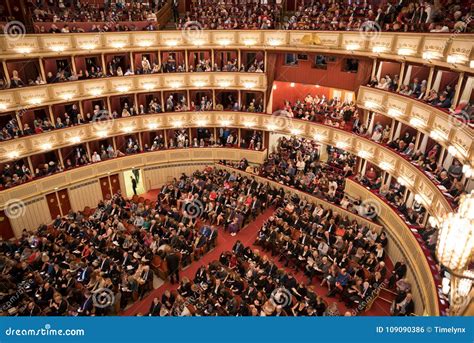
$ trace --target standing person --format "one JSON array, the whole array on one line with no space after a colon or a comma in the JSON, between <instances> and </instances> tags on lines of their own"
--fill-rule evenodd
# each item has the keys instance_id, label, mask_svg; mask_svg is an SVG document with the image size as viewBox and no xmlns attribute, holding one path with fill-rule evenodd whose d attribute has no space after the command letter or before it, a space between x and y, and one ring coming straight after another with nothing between
<instances>
[{"instance_id":1,"label":"standing person","mask_svg":"<svg viewBox=\"0 0 474 343\"><path fill-rule=\"evenodd\" d=\"M171 252L166 256L166 260L169 272L171 285L172 284L177 283L179 283L179 266L180 264L179 257L176 253L172 252Z\"/></svg>"},{"instance_id":2,"label":"standing person","mask_svg":"<svg viewBox=\"0 0 474 343\"><path fill-rule=\"evenodd\" d=\"M137 183L139 182L140 174L140 170L138 169L133 169L132 172L134 175L134 177Z\"/></svg>"},{"instance_id":3,"label":"standing person","mask_svg":"<svg viewBox=\"0 0 474 343\"><path fill-rule=\"evenodd\" d=\"M173 0L172 4L172 8L173 16L175 23L178 23L179 17L179 10L178 8L179 4L179 0Z\"/></svg>"},{"instance_id":4,"label":"standing person","mask_svg":"<svg viewBox=\"0 0 474 343\"><path fill-rule=\"evenodd\" d=\"M132 188L135 196L136 194L137 196L137 183L136 179L132 176L130 176L130 177L132 184Z\"/></svg>"}]
</instances>

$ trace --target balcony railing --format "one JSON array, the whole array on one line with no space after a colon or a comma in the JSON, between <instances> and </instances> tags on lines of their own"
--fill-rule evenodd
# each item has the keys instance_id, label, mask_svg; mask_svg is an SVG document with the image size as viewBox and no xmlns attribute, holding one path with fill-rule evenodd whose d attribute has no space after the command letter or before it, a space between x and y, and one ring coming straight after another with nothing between
<instances>
[{"instance_id":1,"label":"balcony railing","mask_svg":"<svg viewBox=\"0 0 474 343\"><path fill-rule=\"evenodd\" d=\"M392 118L414 128L427 135L447 149L457 158L466 163L474 166L474 130L464 121L457 118L442 110L411 98L405 96L390 92L363 86L359 88L357 100L357 106Z\"/></svg>"},{"instance_id":2,"label":"balcony railing","mask_svg":"<svg viewBox=\"0 0 474 343\"><path fill-rule=\"evenodd\" d=\"M295 51L350 54L354 56L367 56L411 62L435 65L459 71L472 72L470 67L473 34L392 33L388 32L368 36L359 32L256 30L202 30L190 35L176 30L174 31L142 32L126 32L28 35L12 39L5 35L0 40L0 59L11 59L65 55L84 55L94 52L115 53L121 51L144 51L216 48L229 49L250 49L272 51ZM427 53L431 54L429 61L422 57Z\"/></svg>"},{"instance_id":3,"label":"balcony railing","mask_svg":"<svg viewBox=\"0 0 474 343\"><path fill-rule=\"evenodd\" d=\"M428 211L438 219L452 211L452 206L443 193L442 189L438 187L426 173L394 151L365 137L358 136L353 133L322 124L287 118L285 120L271 115L242 112L180 112L146 115L117 119L106 123L107 127L104 129L102 122L87 124L71 128L59 130L0 143L0 153L3 160L12 159L9 155L14 150L17 158L36 153L44 153L43 146L47 143L48 151L69 145L76 145L80 142L96 140L101 137L128 134L144 131L190 127L230 127L252 129L299 136L317 140L322 143L338 147L361 157L385 170L391 175L397 178L403 179L409 189L420 196L421 201Z\"/></svg>"},{"instance_id":4,"label":"balcony railing","mask_svg":"<svg viewBox=\"0 0 474 343\"><path fill-rule=\"evenodd\" d=\"M127 76L60 83L50 84L33 87L11 89L0 91L0 112L19 110L23 111L37 107L70 101L77 101L96 98L103 96L126 95L132 93L174 90L224 89L266 91L266 75L261 73L217 72L210 72L208 73L177 73L151 74Z\"/></svg>"}]
</instances>

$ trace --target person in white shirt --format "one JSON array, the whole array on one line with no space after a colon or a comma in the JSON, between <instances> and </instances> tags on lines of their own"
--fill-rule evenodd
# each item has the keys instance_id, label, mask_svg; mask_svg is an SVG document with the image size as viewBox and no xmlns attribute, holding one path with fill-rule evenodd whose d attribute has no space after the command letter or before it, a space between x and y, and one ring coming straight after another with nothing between
<instances>
[{"instance_id":1,"label":"person in white shirt","mask_svg":"<svg viewBox=\"0 0 474 343\"><path fill-rule=\"evenodd\" d=\"M94 152L92 156L92 161L93 163L98 162L102 161L101 160L101 158L99 154L95 151Z\"/></svg>"}]
</instances>

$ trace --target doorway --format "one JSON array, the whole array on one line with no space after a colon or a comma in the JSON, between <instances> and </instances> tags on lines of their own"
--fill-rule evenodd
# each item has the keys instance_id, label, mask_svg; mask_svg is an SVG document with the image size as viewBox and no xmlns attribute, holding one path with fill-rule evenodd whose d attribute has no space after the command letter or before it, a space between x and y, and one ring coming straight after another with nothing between
<instances>
[{"instance_id":1,"label":"doorway","mask_svg":"<svg viewBox=\"0 0 474 343\"><path fill-rule=\"evenodd\" d=\"M139 195L145 193L145 190L142 170L138 168L134 169L132 169L125 171L124 172L124 177L126 189L126 197L130 198L134 196L136 190L136 194ZM135 192L133 186L136 181L136 183ZM135 181L134 183L133 180L135 180Z\"/></svg>"}]
</instances>

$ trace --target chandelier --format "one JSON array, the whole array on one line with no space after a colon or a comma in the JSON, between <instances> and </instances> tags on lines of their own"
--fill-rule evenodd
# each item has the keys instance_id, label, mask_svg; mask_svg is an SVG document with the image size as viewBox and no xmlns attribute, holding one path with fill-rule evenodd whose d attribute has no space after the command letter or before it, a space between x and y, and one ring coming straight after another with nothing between
<instances>
[{"instance_id":1,"label":"chandelier","mask_svg":"<svg viewBox=\"0 0 474 343\"><path fill-rule=\"evenodd\" d=\"M460 315L469 304L472 297L470 296L474 275L473 271L468 270L474 248L474 191L469 194L462 196L458 210L454 213L450 213L441 223L439 231L439 235L436 252L440 262L448 271L450 275L450 285L444 285L444 289L449 288L450 298L450 315Z\"/></svg>"}]
</instances>

